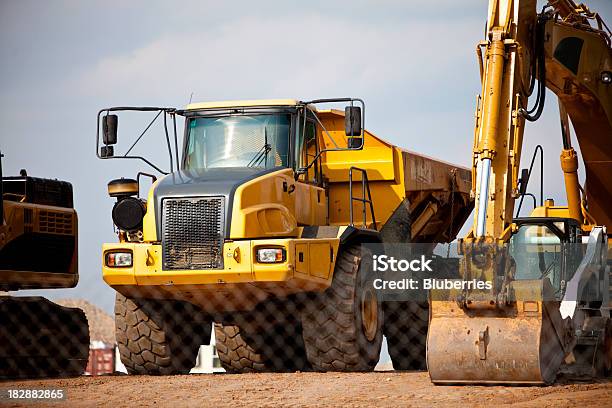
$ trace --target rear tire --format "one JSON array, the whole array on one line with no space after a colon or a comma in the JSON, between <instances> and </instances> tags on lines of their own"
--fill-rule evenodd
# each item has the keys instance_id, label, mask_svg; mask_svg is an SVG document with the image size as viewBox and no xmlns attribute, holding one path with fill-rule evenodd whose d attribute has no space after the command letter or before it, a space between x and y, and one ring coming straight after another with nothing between
<instances>
[{"instance_id":1,"label":"rear tire","mask_svg":"<svg viewBox=\"0 0 612 408\"><path fill-rule=\"evenodd\" d=\"M382 342L382 333L383 311L374 289L366 280L363 275L371 271L371 257L366 249L354 244L341 249L337 258L332 284L324 293L305 303L302 315L304 341L309 362L316 371L336 371L347 372L372 371L378 361Z\"/></svg>"},{"instance_id":2,"label":"rear tire","mask_svg":"<svg viewBox=\"0 0 612 408\"><path fill-rule=\"evenodd\" d=\"M310 369L306 356L299 323L293 322L286 322L279 324L261 326L240 321L240 325L215 323L215 337L217 353L224 369L230 373L267 372L285 372L306 371Z\"/></svg>"},{"instance_id":3,"label":"rear tire","mask_svg":"<svg viewBox=\"0 0 612 408\"><path fill-rule=\"evenodd\" d=\"M395 370L427 370L426 359L426 349L429 313L429 308L427 302L403 301L387 302L385 305L385 314L384 333L387 339L388 350Z\"/></svg>"},{"instance_id":4,"label":"rear tire","mask_svg":"<svg viewBox=\"0 0 612 408\"><path fill-rule=\"evenodd\" d=\"M140 299L131 299L117 293L115 307L116 337L121 359L129 374L165 375L186 374L194 367L199 350L200 345L210 343L211 323L201 311L189 303L175 301Z\"/></svg>"}]
</instances>

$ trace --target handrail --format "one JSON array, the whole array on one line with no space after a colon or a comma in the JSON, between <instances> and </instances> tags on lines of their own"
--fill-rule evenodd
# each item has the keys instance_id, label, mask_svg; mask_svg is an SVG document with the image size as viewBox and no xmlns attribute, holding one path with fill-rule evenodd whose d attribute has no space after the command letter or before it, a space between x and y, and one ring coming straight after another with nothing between
<instances>
[{"instance_id":1,"label":"handrail","mask_svg":"<svg viewBox=\"0 0 612 408\"><path fill-rule=\"evenodd\" d=\"M353 166L349 167L349 192L350 200L349 204L350 216L350 226L354 226L353 202L356 201L362 202L363 210L363 222L364 228L367 228L367 219L366 204L369 204L374 229L377 229L373 205L369 184L369 182L366 170ZM361 172L362 176L361 180L362 186L362 197L355 197L353 194L353 170ZM367 193L367 199L366 196L366 191Z\"/></svg>"}]
</instances>

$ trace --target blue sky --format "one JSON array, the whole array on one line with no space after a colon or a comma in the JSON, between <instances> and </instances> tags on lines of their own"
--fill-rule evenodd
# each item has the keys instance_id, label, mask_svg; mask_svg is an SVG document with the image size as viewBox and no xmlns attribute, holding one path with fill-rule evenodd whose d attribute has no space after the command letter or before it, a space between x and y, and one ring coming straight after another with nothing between
<instances>
[{"instance_id":1,"label":"blue sky","mask_svg":"<svg viewBox=\"0 0 612 408\"><path fill-rule=\"evenodd\" d=\"M132 177L145 167L137 162L96 160L94 145L96 112L102 107L120 105L157 105L183 107L193 93L193 101L287 97L302 99L342 96L362 97L367 102L366 126L379 136L405 148L467 166L470 161L475 100L480 88L474 46L482 37L487 5L485 0L375 1L246 2L168 1L5 1L0 1L0 84L0 147L5 155L4 174L15 174L23 167L32 175L72 181L79 218L80 282L76 290L52 291L51 297L84 297L111 312L114 292L101 281L101 243L116 240L110 217L113 201L106 195L106 183L115 177ZM529 159L536 143L545 145L545 195L564 202L559 163L560 140L556 100L551 94L542 120L526 128L524 162ZM162 138L152 137L139 151L163 162L165 150ZM592 0L588 3L612 24L612 1Z\"/></svg>"}]
</instances>

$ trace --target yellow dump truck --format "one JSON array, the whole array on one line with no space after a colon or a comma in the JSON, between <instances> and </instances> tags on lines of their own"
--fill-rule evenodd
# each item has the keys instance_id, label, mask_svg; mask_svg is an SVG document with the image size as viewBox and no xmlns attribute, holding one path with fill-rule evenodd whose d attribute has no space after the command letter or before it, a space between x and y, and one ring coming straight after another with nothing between
<instances>
[{"instance_id":1,"label":"yellow dump truck","mask_svg":"<svg viewBox=\"0 0 612 408\"><path fill-rule=\"evenodd\" d=\"M193 103L182 109L148 107L123 107L102 109L98 114L97 154L101 158L133 158L142 160L166 175L155 179L145 199L138 196L142 172L136 179L122 178L109 182L109 194L117 199L112 211L120 242L102 245L103 280L117 291L115 315L120 355L129 372L168 374L186 372L193 366L199 345L209 342L211 325L214 321L217 351L225 369L232 372L305 370L332 371L371 371L378 360L384 331L395 368L423 367L428 316L427 305L402 303L384 304L362 278L368 258L360 244L371 242L410 242L435 243L452 241L472 210L470 170L401 149L363 129L365 107L362 100L349 98L307 101L269 100ZM119 111L148 112L164 126L171 170L166 172L147 158L128 154L115 154ZM179 159L176 122L180 115L185 121L182 155ZM421 337L412 344L397 340L393 334L413 330ZM348 103L345 111L321 108L335 103Z\"/></svg>"}]
</instances>

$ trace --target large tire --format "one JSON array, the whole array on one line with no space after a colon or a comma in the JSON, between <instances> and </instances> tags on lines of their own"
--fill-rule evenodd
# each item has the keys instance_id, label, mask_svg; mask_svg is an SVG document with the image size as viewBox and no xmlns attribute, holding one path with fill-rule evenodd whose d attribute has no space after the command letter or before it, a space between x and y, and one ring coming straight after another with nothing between
<instances>
[{"instance_id":1,"label":"large tire","mask_svg":"<svg viewBox=\"0 0 612 408\"><path fill-rule=\"evenodd\" d=\"M385 314L384 333L387 339L388 350L395 370L426 370L426 345L429 315L429 310L427 302L403 301L385 302Z\"/></svg>"},{"instance_id":2,"label":"large tire","mask_svg":"<svg viewBox=\"0 0 612 408\"><path fill-rule=\"evenodd\" d=\"M0 378L27 378L77 376L83 373L87 365L89 354L89 334L87 318L82 310L58 305L42 297L0 297Z\"/></svg>"},{"instance_id":3,"label":"large tire","mask_svg":"<svg viewBox=\"0 0 612 408\"><path fill-rule=\"evenodd\" d=\"M286 372L305 371L310 369L306 356L299 323L288 323L265 327L241 322L241 325L215 323L215 337L217 352L223 368L230 373L267 372Z\"/></svg>"},{"instance_id":4,"label":"large tire","mask_svg":"<svg viewBox=\"0 0 612 408\"><path fill-rule=\"evenodd\" d=\"M117 293L115 307L116 338L122 362L125 366L129 374L163 375L184 374L188 373L195 365L200 345L210 343L211 323L201 311L191 304L182 302L159 300L131 299Z\"/></svg>"},{"instance_id":5,"label":"large tire","mask_svg":"<svg viewBox=\"0 0 612 408\"><path fill-rule=\"evenodd\" d=\"M371 271L371 257L365 249L363 254L359 245L350 245L340 250L338 256L331 286L324 293L305 303L302 313L303 336L308 359L315 371L334 371L349 372L372 371L377 363L382 343L382 333L383 311L374 289L366 280L363 275Z\"/></svg>"}]
</instances>

